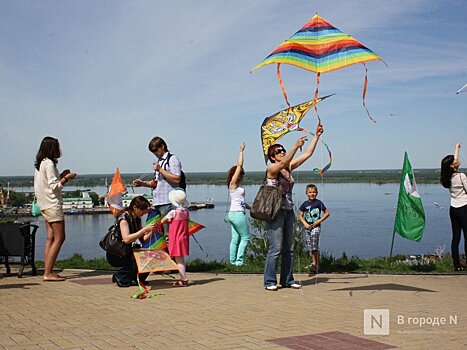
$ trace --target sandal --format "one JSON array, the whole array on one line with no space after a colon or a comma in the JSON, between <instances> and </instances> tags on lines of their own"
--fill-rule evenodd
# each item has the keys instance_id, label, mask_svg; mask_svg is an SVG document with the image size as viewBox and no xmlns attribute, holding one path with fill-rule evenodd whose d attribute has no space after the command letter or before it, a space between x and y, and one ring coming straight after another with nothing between
<instances>
[{"instance_id":1,"label":"sandal","mask_svg":"<svg viewBox=\"0 0 467 350\"><path fill-rule=\"evenodd\" d=\"M187 287L188 285L188 280L180 280L172 284L173 287Z\"/></svg>"},{"instance_id":2,"label":"sandal","mask_svg":"<svg viewBox=\"0 0 467 350\"><path fill-rule=\"evenodd\" d=\"M56 282L65 281L65 278L60 276L54 276L54 275L50 277L44 276L43 277L43 281L46 282Z\"/></svg>"}]
</instances>

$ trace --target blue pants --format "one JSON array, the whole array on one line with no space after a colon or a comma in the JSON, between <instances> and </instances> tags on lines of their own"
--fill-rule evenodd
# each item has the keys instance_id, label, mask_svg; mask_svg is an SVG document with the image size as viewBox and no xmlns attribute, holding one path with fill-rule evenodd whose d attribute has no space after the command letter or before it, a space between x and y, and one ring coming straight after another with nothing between
<instances>
[{"instance_id":1,"label":"blue pants","mask_svg":"<svg viewBox=\"0 0 467 350\"><path fill-rule=\"evenodd\" d=\"M295 283L293 275L294 247L294 232L295 218L294 211L281 209L275 220L267 224L267 231L269 243L269 248L265 264L264 277L264 287L277 285L277 279L276 275L279 258L282 254L281 263L280 284L284 287L289 286Z\"/></svg>"},{"instance_id":2,"label":"blue pants","mask_svg":"<svg viewBox=\"0 0 467 350\"><path fill-rule=\"evenodd\" d=\"M247 218L245 213L241 211L232 211L228 213L228 218L231 225L231 230L232 238L230 244L230 263L238 266L244 264L244 259L247 246L249 242L250 237L248 225Z\"/></svg>"}]
</instances>

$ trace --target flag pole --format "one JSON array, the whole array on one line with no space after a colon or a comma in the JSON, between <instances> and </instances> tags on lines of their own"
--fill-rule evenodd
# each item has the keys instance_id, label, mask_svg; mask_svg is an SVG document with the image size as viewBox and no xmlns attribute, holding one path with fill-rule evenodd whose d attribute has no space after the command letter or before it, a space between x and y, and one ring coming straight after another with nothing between
<instances>
[{"instance_id":1,"label":"flag pole","mask_svg":"<svg viewBox=\"0 0 467 350\"><path fill-rule=\"evenodd\" d=\"M390 252L390 256L389 259L390 257L390 262L391 262L393 250L394 241L395 237L395 232L394 230L393 234L391 246Z\"/></svg>"}]
</instances>

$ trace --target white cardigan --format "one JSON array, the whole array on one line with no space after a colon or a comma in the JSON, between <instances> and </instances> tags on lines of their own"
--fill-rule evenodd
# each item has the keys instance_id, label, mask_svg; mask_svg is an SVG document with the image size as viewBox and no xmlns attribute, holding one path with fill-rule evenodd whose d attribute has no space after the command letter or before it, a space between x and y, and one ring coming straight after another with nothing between
<instances>
[{"instance_id":1,"label":"white cardigan","mask_svg":"<svg viewBox=\"0 0 467 350\"><path fill-rule=\"evenodd\" d=\"M59 205L63 205L62 192L63 185L60 181L58 169L49 158L44 158L40 164L39 170L35 169L34 182L34 189L38 204L40 209L43 210Z\"/></svg>"},{"instance_id":2,"label":"white cardigan","mask_svg":"<svg viewBox=\"0 0 467 350\"><path fill-rule=\"evenodd\" d=\"M467 205L467 179L465 173L456 173L451 179L451 186L450 190L451 198L451 207L458 208Z\"/></svg>"}]
</instances>

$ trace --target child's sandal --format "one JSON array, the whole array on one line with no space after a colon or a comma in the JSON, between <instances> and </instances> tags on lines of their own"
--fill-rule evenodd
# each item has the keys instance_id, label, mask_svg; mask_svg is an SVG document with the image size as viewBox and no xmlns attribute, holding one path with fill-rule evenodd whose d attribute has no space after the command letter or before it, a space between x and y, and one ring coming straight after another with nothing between
<instances>
[{"instance_id":1,"label":"child's sandal","mask_svg":"<svg viewBox=\"0 0 467 350\"><path fill-rule=\"evenodd\" d=\"M184 280L180 280L178 281L174 283L173 282L173 287L184 287L188 286L188 280L182 281Z\"/></svg>"}]
</instances>

